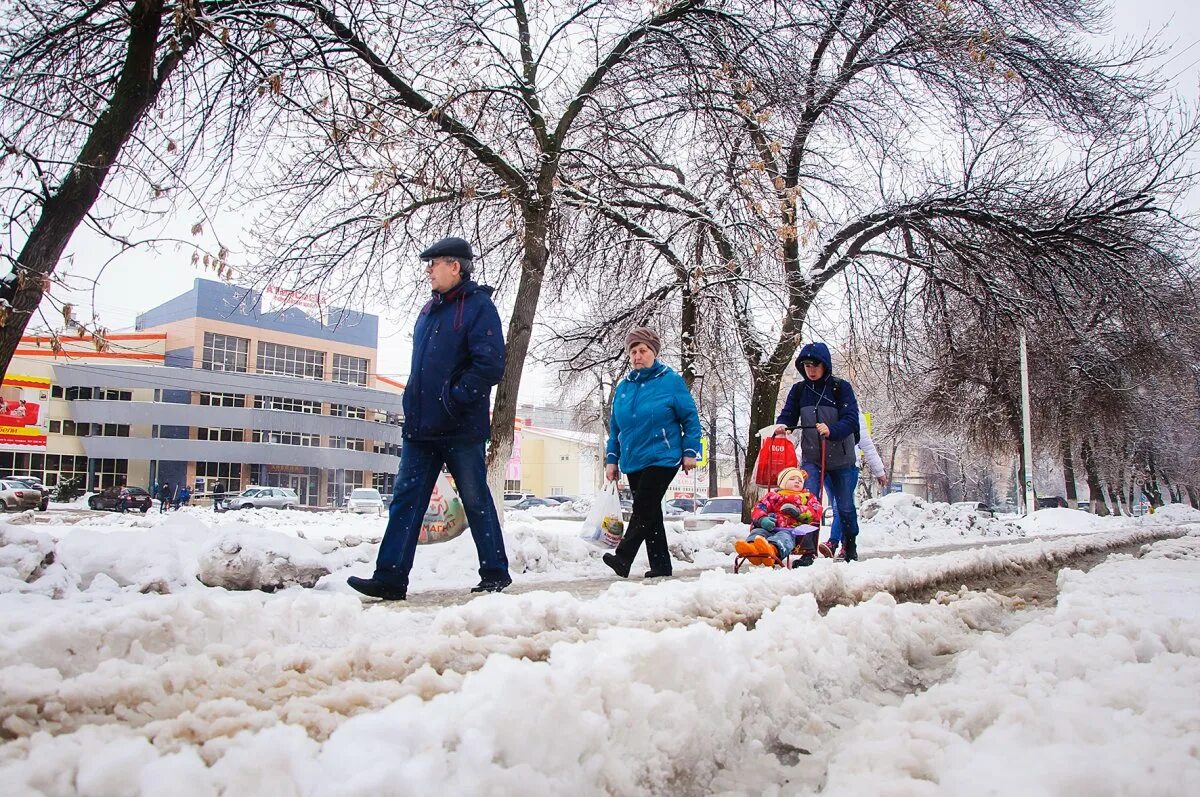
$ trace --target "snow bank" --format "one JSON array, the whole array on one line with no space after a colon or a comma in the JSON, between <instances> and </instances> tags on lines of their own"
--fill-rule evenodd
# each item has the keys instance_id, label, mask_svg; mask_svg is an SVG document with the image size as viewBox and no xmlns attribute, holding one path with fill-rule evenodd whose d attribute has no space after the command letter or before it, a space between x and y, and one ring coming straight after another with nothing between
<instances>
[{"instance_id":1,"label":"snow bank","mask_svg":"<svg viewBox=\"0 0 1200 797\"><path fill-rule=\"evenodd\" d=\"M318 580L331 572L323 556L312 546L300 539L267 530L238 529L225 531L199 553L197 578L207 586L238 590L262 590L270 592L290 586L314 587Z\"/></svg>"},{"instance_id":2,"label":"snow bank","mask_svg":"<svg viewBox=\"0 0 1200 797\"><path fill-rule=\"evenodd\" d=\"M977 511L971 506L926 501L914 495L903 493L893 493L865 501L859 509L860 534L859 551L886 550L911 547L915 544L940 544L960 542L965 538L1013 538L1025 536L1025 530L1010 516L995 517Z\"/></svg>"},{"instance_id":3,"label":"snow bank","mask_svg":"<svg viewBox=\"0 0 1200 797\"><path fill-rule=\"evenodd\" d=\"M620 581L591 601L558 592L489 596L431 613L397 610L320 592L242 593L199 591L166 597L120 594L80 606L9 595L0 617L0 715L9 738L0 746L0 778L13 793L104 793L369 795L383 793L510 794L876 794L995 793L1194 794L1200 775L1194 686L1200 660L1200 536L1154 544L1141 560L1122 555L1086 574L1064 572L1057 609L1013 615L1014 602L995 595L947 594L932 602L899 604L887 594L822 615L809 588L829 579L858 595L883 582L910 587L953 568L1020 565L1034 555L1061 556L1088 542L1077 538L837 567L831 563L799 573L707 574L698 581L644 586ZM1110 545L1150 538L1146 529L1102 534ZM1177 558L1152 556L1169 545Z\"/></svg>"}]
</instances>

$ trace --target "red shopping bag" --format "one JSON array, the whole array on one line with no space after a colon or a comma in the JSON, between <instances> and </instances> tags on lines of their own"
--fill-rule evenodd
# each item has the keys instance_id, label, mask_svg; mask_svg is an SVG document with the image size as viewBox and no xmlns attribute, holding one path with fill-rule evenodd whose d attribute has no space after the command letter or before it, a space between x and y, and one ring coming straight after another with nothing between
<instances>
[{"instance_id":1,"label":"red shopping bag","mask_svg":"<svg viewBox=\"0 0 1200 797\"><path fill-rule=\"evenodd\" d=\"M776 487L779 473L786 468L798 467L798 460L795 448L790 439L784 436L771 436L763 438L755 469L755 482L758 487Z\"/></svg>"}]
</instances>

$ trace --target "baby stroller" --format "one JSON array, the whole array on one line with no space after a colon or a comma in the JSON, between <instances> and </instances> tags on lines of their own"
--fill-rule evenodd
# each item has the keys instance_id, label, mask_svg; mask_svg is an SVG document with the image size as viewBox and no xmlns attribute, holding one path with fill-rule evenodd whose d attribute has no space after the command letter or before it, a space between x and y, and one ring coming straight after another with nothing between
<instances>
[{"instance_id":1,"label":"baby stroller","mask_svg":"<svg viewBox=\"0 0 1200 797\"><path fill-rule=\"evenodd\" d=\"M798 461L794 445L786 436L774 435L763 440L763 446L756 469L755 483L760 486L774 486L778 474L785 468L798 466ZM733 571L737 574L744 565L793 569L796 557L814 552L804 546L802 537L797 537L792 552L781 560L775 553L746 556L736 554ZM823 512L816 525L816 557L832 558L834 553L830 545L820 540L824 517ZM821 440L821 464L817 489L817 500L821 500L825 471L825 440ZM788 427L789 432L800 427Z\"/></svg>"}]
</instances>

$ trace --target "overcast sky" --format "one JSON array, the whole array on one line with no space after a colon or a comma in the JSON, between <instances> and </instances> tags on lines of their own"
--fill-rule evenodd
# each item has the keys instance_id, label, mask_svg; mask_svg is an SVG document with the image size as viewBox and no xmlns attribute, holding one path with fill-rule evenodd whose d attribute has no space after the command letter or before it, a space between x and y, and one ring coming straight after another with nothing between
<instances>
[{"instance_id":1,"label":"overcast sky","mask_svg":"<svg viewBox=\"0 0 1200 797\"><path fill-rule=\"evenodd\" d=\"M89 308L94 307L100 322L111 330L132 328L136 315L189 289L197 276L214 278L214 274L189 265L190 253L177 251L171 246L162 246L157 253L135 251L107 263L114 253L112 247L81 230L68 252L71 261L64 266L73 276L92 277L103 272L93 298L91 292L70 298L82 308L81 316L90 316ZM1200 5L1195 0L1115 0L1112 40L1156 34L1170 51L1158 62L1163 75L1169 78L1173 91L1194 102L1200 95ZM416 311L408 301L399 307L366 307L381 316L378 373L402 379L407 377L411 352L409 335ZM552 377L530 372L529 367L521 392L522 400L551 400ZM186 230L194 220L185 218L170 226ZM232 262L238 257L235 243Z\"/></svg>"}]
</instances>

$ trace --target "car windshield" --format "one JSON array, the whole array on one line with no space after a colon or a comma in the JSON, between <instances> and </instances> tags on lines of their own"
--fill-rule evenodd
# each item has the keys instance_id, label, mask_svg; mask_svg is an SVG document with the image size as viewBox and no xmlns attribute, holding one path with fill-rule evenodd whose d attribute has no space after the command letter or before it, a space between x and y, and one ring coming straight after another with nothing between
<instances>
[{"instance_id":1,"label":"car windshield","mask_svg":"<svg viewBox=\"0 0 1200 797\"><path fill-rule=\"evenodd\" d=\"M257 489L248 489L240 494L244 497L255 497L259 495L261 491Z\"/></svg>"},{"instance_id":2,"label":"car windshield","mask_svg":"<svg viewBox=\"0 0 1200 797\"><path fill-rule=\"evenodd\" d=\"M741 506L742 502L740 498L717 498L709 501L701 510L700 514L732 514L741 512Z\"/></svg>"},{"instance_id":3,"label":"car windshield","mask_svg":"<svg viewBox=\"0 0 1200 797\"><path fill-rule=\"evenodd\" d=\"M374 489L354 489L350 496L353 499L360 499L364 500L373 499L379 499L380 495L378 491Z\"/></svg>"},{"instance_id":4,"label":"car windshield","mask_svg":"<svg viewBox=\"0 0 1200 797\"><path fill-rule=\"evenodd\" d=\"M138 487L130 487L128 489L131 494L138 495L146 495L148 494L146 490L142 488Z\"/></svg>"}]
</instances>

